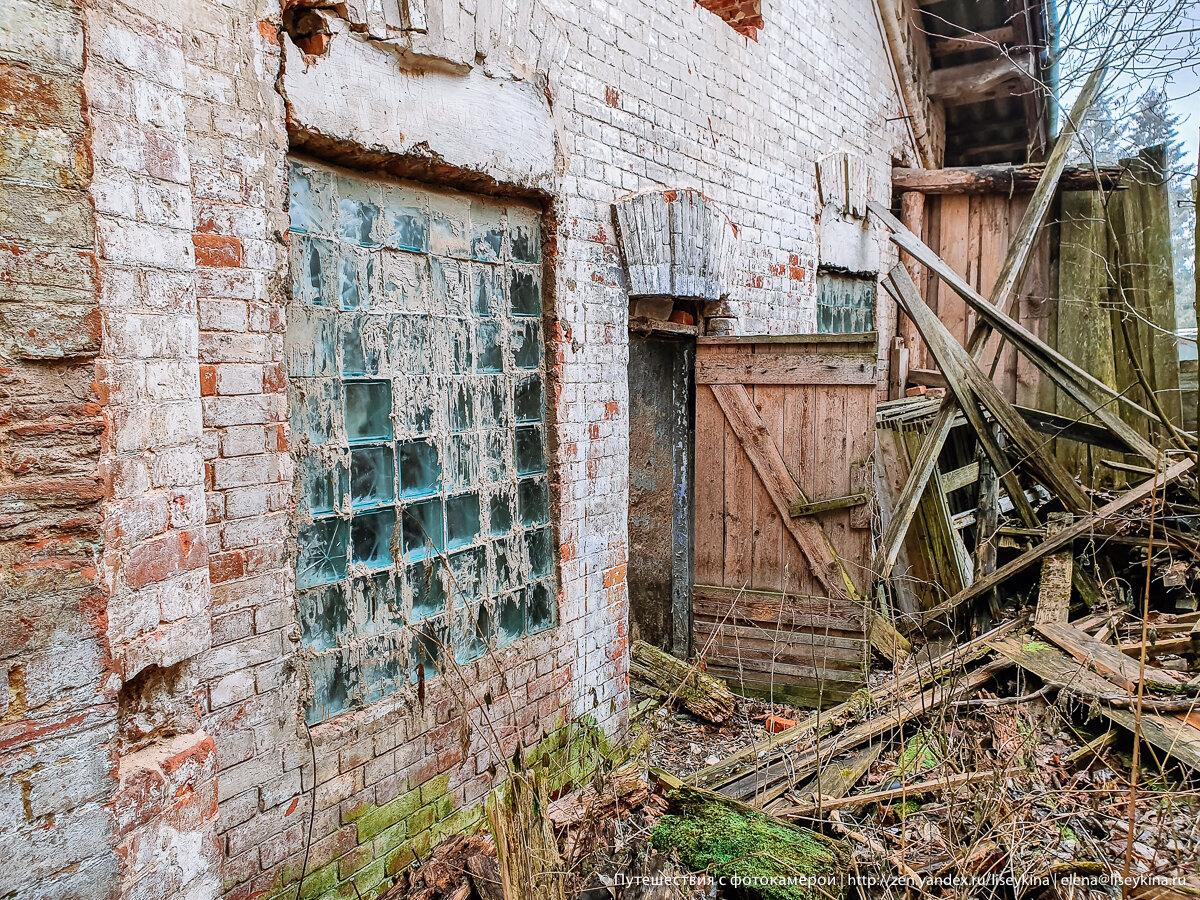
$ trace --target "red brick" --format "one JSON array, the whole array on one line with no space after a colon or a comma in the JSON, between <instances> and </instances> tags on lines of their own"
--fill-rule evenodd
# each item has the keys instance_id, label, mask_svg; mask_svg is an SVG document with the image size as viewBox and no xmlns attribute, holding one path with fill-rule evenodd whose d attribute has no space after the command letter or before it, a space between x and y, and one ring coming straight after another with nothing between
<instances>
[{"instance_id":1,"label":"red brick","mask_svg":"<svg viewBox=\"0 0 1200 900\"><path fill-rule=\"evenodd\" d=\"M207 549L200 532L193 530L183 530L169 533L141 544L132 550L123 568L124 579L128 586L135 589L167 579L174 575L200 568L207 564Z\"/></svg>"},{"instance_id":2,"label":"red brick","mask_svg":"<svg viewBox=\"0 0 1200 900\"><path fill-rule=\"evenodd\" d=\"M242 265L242 246L239 239L231 236L211 234L193 234L197 265L213 267L237 267Z\"/></svg>"}]
</instances>

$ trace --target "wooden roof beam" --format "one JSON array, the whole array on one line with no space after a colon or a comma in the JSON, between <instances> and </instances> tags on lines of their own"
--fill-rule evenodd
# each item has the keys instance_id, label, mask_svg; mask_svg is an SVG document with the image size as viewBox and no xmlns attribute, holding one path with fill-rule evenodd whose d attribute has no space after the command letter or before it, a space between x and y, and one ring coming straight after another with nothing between
<instances>
[{"instance_id":1,"label":"wooden roof beam","mask_svg":"<svg viewBox=\"0 0 1200 900\"><path fill-rule=\"evenodd\" d=\"M929 85L929 94L948 107L972 104L1029 91L1034 87L1032 56L1025 54L999 57L995 59L934 70L931 74Z\"/></svg>"},{"instance_id":2,"label":"wooden roof beam","mask_svg":"<svg viewBox=\"0 0 1200 900\"><path fill-rule=\"evenodd\" d=\"M1041 164L1022 165L962 166L937 169L923 169L896 167L891 171L894 193L916 192L929 195L958 195L1004 193L1029 193L1034 190L1045 169ZM1060 190L1110 190L1120 181L1123 169L1119 166L1097 167L1068 167L1059 179Z\"/></svg>"},{"instance_id":3,"label":"wooden roof beam","mask_svg":"<svg viewBox=\"0 0 1200 900\"><path fill-rule=\"evenodd\" d=\"M976 33L969 33L955 37L946 37L929 34L931 55L936 58L948 56L954 54L987 49L994 49L999 46L1012 44L1014 40L1014 29L1009 25Z\"/></svg>"}]
</instances>

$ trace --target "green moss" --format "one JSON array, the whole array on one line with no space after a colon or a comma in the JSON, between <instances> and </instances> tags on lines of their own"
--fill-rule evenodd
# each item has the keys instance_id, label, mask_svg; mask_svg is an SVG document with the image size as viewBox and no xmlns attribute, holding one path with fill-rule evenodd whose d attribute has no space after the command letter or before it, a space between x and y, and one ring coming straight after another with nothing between
<instances>
[{"instance_id":1,"label":"green moss","mask_svg":"<svg viewBox=\"0 0 1200 900\"><path fill-rule=\"evenodd\" d=\"M923 730L916 733L905 745L897 764L896 776L902 780L916 773L934 768L941 761L943 753L938 741L927 731Z\"/></svg>"},{"instance_id":2,"label":"green moss","mask_svg":"<svg viewBox=\"0 0 1200 900\"><path fill-rule=\"evenodd\" d=\"M1037 641L1029 641L1022 647L1022 651L1026 653L1032 653L1052 649L1049 645L1045 643Z\"/></svg>"},{"instance_id":3,"label":"green moss","mask_svg":"<svg viewBox=\"0 0 1200 900\"><path fill-rule=\"evenodd\" d=\"M693 871L705 871L740 891L769 900L828 900L843 895L850 850L845 844L712 795L683 788L671 794L674 812L663 817L652 831L651 840L657 850L676 850L682 862Z\"/></svg>"}]
</instances>

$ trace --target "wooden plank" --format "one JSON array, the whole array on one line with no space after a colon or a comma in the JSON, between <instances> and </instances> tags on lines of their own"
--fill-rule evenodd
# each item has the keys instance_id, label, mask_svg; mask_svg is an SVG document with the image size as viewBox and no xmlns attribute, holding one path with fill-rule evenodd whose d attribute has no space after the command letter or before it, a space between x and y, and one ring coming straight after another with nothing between
<instances>
[{"instance_id":1,"label":"wooden plank","mask_svg":"<svg viewBox=\"0 0 1200 900\"><path fill-rule=\"evenodd\" d=\"M1032 192L1045 171L1045 164L1034 164L948 167L937 169L927 169L896 167L892 170L893 193L900 194L908 192L924 195L977 194L1008 196L1015 194ZM1098 167L1069 167L1064 169L1059 181L1059 190L1110 190L1117 186L1125 170L1119 166ZM919 230L909 228L919 234Z\"/></svg>"},{"instance_id":2,"label":"wooden plank","mask_svg":"<svg viewBox=\"0 0 1200 900\"><path fill-rule=\"evenodd\" d=\"M782 519L760 478L755 480L753 491L753 528L752 573L750 588L781 591L783 587L782 550L785 532ZM752 388L754 404L770 436L777 442L783 437L784 388L771 385L757 385Z\"/></svg>"},{"instance_id":3,"label":"wooden plank","mask_svg":"<svg viewBox=\"0 0 1200 900\"><path fill-rule=\"evenodd\" d=\"M695 392L694 483L694 579L706 583L718 583L723 581L724 517L724 439L726 428L724 417L710 388L698 385Z\"/></svg>"},{"instance_id":4,"label":"wooden plank","mask_svg":"<svg viewBox=\"0 0 1200 900\"><path fill-rule=\"evenodd\" d=\"M833 760L830 765L819 768L812 778L794 792L795 796L812 802L815 812L828 808L828 801L844 798L864 776L881 753L884 746L882 742L878 742L854 753L846 760ZM787 814L787 812L773 812L773 814Z\"/></svg>"},{"instance_id":5,"label":"wooden plank","mask_svg":"<svg viewBox=\"0 0 1200 900\"><path fill-rule=\"evenodd\" d=\"M971 198L967 196L947 196L941 200L941 255L946 265L963 278L969 280L971 255L970 251L971 237L970 218ZM939 293L937 316L959 344L966 344L968 336L968 308L964 301L952 293ZM916 254L910 254L919 259Z\"/></svg>"},{"instance_id":6,"label":"wooden plank","mask_svg":"<svg viewBox=\"0 0 1200 900\"><path fill-rule=\"evenodd\" d=\"M741 446L768 492L788 531L804 551L811 563L813 575L836 596L844 594L856 599L858 590L821 526L811 519L794 520L786 513L791 500L802 494L783 461L776 447L744 387L737 385L713 385L712 390L731 428L732 436ZM727 507L730 500L727 493Z\"/></svg>"},{"instance_id":7,"label":"wooden plank","mask_svg":"<svg viewBox=\"0 0 1200 900\"><path fill-rule=\"evenodd\" d=\"M937 58L960 53L976 51L983 49L999 49L1004 45L1012 42L1014 31L1011 24L958 37L947 37L928 35L931 56Z\"/></svg>"},{"instance_id":8,"label":"wooden plank","mask_svg":"<svg viewBox=\"0 0 1200 900\"><path fill-rule=\"evenodd\" d=\"M869 355L854 356L823 354L793 355L773 355L760 353L732 358L714 358L698 353L696 365L696 384L751 385L794 385L803 384L826 385L875 385L875 355L873 350Z\"/></svg>"},{"instance_id":9,"label":"wooden plank","mask_svg":"<svg viewBox=\"0 0 1200 900\"><path fill-rule=\"evenodd\" d=\"M724 336L705 336L697 338L697 347L733 346L737 348L743 348L747 345L769 344L774 345L808 345L817 344L864 345L873 351L878 341L877 331L846 333L813 333Z\"/></svg>"},{"instance_id":10,"label":"wooden plank","mask_svg":"<svg viewBox=\"0 0 1200 900\"><path fill-rule=\"evenodd\" d=\"M1030 54L1006 54L995 59L932 70L928 85L929 96L948 107L967 105L1001 97L1016 96L1035 87L1033 80L1034 64Z\"/></svg>"},{"instance_id":11,"label":"wooden plank","mask_svg":"<svg viewBox=\"0 0 1200 900\"><path fill-rule=\"evenodd\" d=\"M1170 483L1193 468L1193 460L1183 460L1167 469L1160 477L1147 482L1125 493L1099 509L1076 520L1074 524L1055 535L1048 536L1046 540L1036 547L997 569L993 575L976 583L937 606L915 617L920 624L924 624L981 595L1003 581L1039 561L1049 554L1069 545L1077 538L1090 532L1107 519L1115 516L1149 497L1162 486Z\"/></svg>"},{"instance_id":12,"label":"wooden plank","mask_svg":"<svg viewBox=\"0 0 1200 900\"><path fill-rule=\"evenodd\" d=\"M713 392L725 416L724 461L724 541L723 584L735 588L749 587L752 574L753 530L753 491L756 479L753 466L734 424L730 422L718 392L726 389L714 386Z\"/></svg>"},{"instance_id":13,"label":"wooden plank","mask_svg":"<svg viewBox=\"0 0 1200 900\"><path fill-rule=\"evenodd\" d=\"M1034 621L1036 626L1068 623L1070 602L1073 581L1074 559L1073 551L1069 548L1047 556L1043 561ZM1047 535L1053 535L1069 526L1072 518L1069 513L1050 513L1047 525Z\"/></svg>"},{"instance_id":14,"label":"wooden plank","mask_svg":"<svg viewBox=\"0 0 1200 900\"><path fill-rule=\"evenodd\" d=\"M810 386L798 386L788 391L785 398L784 421L784 433L786 437L780 449L787 469L806 496L813 496L811 461L812 446L815 442L811 418L811 412L817 388ZM819 583L812 574L810 561L795 540L784 540L783 545L783 588L790 593L813 594L819 590Z\"/></svg>"},{"instance_id":15,"label":"wooden plank","mask_svg":"<svg viewBox=\"0 0 1200 900\"><path fill-rule=\"evenodd\" d=\"M1121 692L1119 688L1055 648L1036 642L1023 642L1009 637L992 641L991 646L1006 658L1047 683L1080 692L1082 696L1110 696ZM1140 731L1143 739L1172 759L1200 771L1200 729L1178 719L1144 711L1139 720L1135 711L1100 703L1095 706L1106 717L1131 732Z\"/></svg>"},{"instance_id":16,"label":"wooden plank","mask_svg":"<svg viewBox=\"0 0 1200 900\"><path fill-rule=\"evenodd\" d=\"M941 475L941 488L944 493L949 493L975 483L980 475L980 465L977 461Z\"/></svg>"},{"instance_id":17,"label":"wooden plank","mask_svg":"<svg viewBox=\"0 0 1200 900\"><path fill-rule=\"evenodd\" d=\"M1034 628L1039 634L1102 677L1127 691L1136 694L1139 682L1143 683L1147 691L1172 694L1182 694L1186 687L1185 683L1168 672L1151 665L1146 665L1143 672L1140 662L1113 646L1099 641L1077 628L1065 622L1035 623Z\"/></svg>"},{"instance_id":18,"label":"wooden plank","mask_svg":"<svg viewBox=\"0 0 1200 900\"><path fill-rule=\"evenodd\" d=\"M897 800L905 801L909 799L943 791L953 792L959 788L989 782L995 783L1004 779L1007 775L1020 773L1019 768L1008 771L996 770L963 773L937 777L891 789L850 796L816 798L807 802L772 810L773 815L789 818L810 818L830 811L860 807L874 803L887 804Z\"/></svg>"},{"instance_id":19,"label":"wooden plank","mask_svg":"<svg viewBox=\"0 0 1200 900\"><path fill-rule=\"evenodd\" d=\"M869 608L864 602L844 598L824 596L809 596L753 590L742 590L722 586L698 584L692 589L697 611L719 619L732 612L755 621L768 622L787 622L789 615L823 617L822 622L830 627L863 633Z\"/></svg>"},{"instance_id":20,"label":"wooden plank","mask_svg":"<svg viewBox=\"0 0 1200 900\"><path fill-rule=\"evenodd\" d=\"M794 518L815 515L828 512L847 509L864 505L869 502L870 496L868 492L860 492L841 497L833 498L826 500L805 502L797 500L789 506L789 514Z\"/></svg>"}]
</instances>

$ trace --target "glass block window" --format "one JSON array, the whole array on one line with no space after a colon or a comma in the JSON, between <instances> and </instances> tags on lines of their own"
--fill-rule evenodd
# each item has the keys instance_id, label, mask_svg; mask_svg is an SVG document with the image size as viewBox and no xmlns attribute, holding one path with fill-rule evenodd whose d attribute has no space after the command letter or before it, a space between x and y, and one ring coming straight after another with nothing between
<instances>
[{"instance_id":1,"label":"glass block window","mask_svg":"<svg viewBox=\"0 0 1200 900\"><path fill-rule=\"evenodd\" d=\"M869 332L875 329L874 319L876 283L874 278L853 276L822 271L818 273L817 294L817 333L856 333Z\"/></svg>"},{"instance_id":2,"label":"glass block window","mask_svg":"<svg viewBox=\"0 0 1200 900\"><path fill-rule=\"evenodd\" d=\"M286 343L290 410L296 465L296 581L303 642L309 653L313 693L307 721L321 722L353 706L372 703L404 686L555 624L557 593L547 474L545 357L543 336L539 215L535 209L357 177L294 160L291 165L290 302Z\"/></svg>"}]
</instances>

